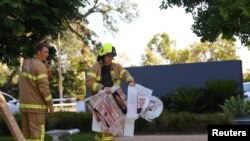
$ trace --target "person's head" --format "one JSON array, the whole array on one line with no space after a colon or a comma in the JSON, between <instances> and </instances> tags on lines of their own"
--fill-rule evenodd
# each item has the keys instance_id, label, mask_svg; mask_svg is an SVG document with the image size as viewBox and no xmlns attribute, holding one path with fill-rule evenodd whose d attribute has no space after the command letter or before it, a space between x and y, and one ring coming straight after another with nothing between
<instances>
[{"instance_id":1,"label":"person's head","mask_svg":"<svg viewBox=\"0 0 250 141\"><path fill-rule=\"evenodd\" d=\"M40 60L43 61L47 61L47 59L49 55L49 45L50 47L49 43L48 43L45 41L41 42L40 42L36 44L34 48L35 54L36 55L37 55Z\"/></svg>"},{"instance_id":2,"label":"person's head","mask_svg":"<svg viewBox=\"0 0 250 141\"><path fill-rule=\"evenodd\" d=\"M116 55L116 51L114 46L110 43L106 43L102 45L102 47L99 52L98 55L97 61L98 61L102 60L104 65L110 65L112 63L113 57L117 56Z\"/></svg>"}]
</instances>

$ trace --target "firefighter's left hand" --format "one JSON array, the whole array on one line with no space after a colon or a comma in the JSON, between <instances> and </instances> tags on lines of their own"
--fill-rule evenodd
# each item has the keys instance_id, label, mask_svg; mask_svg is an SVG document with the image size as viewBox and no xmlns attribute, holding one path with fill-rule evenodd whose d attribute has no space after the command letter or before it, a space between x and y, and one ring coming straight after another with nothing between
<instances>
[{"instance_id":1,"label":"firefighter's left hand","mask_svg":"<svg viewBox=\"0 0 250 141\"><path fill-rule=\"evenodd\" d=\"M107 94L112 94L112 91L110 87L104 87L104 91L105 90Z\"/></svg>"},{"instance_id":2,"label":"firefighter's left hand","mask_svg":"<svg viewBox=\"0 0 250 141\"><path fill-rule=\"evenodd\" d=\"M129 86L135 87L133 86L135 86L135 82L134 81L130 81L132 82L129 82Z\"/></svg>"}]
</instances>

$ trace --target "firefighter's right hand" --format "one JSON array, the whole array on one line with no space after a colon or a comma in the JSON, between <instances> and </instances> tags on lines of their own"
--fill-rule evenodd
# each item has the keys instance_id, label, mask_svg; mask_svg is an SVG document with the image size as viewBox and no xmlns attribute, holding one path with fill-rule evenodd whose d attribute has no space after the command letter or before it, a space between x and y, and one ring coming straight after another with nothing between
<instances>
[{"instance_id":1,"label":"firefighter's right hand","mask_svg":"<svg viewBox=\"0 0 250 141\"><path fill-rule=\"evenodd\" d=\"M112 91L110 87L104 87L104 91L105 90L107 94L112 94Z\"/></svg>"},{"instance_id":2,"label":"firefighter's right hand","mask_svg":"<svg viewBox=\"0 0 250 141\"><path fill-rule=\"evenodd\" d=\"M54 110L53 106L49 106L49 112L54 112Z\"/></svg>"}]
</instances>

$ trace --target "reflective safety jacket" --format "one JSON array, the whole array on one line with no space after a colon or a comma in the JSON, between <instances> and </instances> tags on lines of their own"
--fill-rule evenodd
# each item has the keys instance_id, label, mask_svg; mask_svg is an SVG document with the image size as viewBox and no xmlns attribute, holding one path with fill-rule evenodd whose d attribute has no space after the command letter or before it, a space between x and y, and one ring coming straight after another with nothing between
<instances>
[{"instance_id":1,"label":"reflective safety jacket","mask_svg":"<svg viewBox=\"0 0 250 141\"><path fill-rule=\"evenodd\" d=\"M101 61L98 61L97 63L93 65L87 73L86 84L89 89L90 89L91 95L93 95L95 94L104 87L101 83L101 71L103 64ZM127 70L122 67L121 65L114 63L112 63L111 66L111 77L113 84L116 84L121 85L121 81L126 81L124 82L128 83L135 80L134 79Z\"/></svg>"},{"instance_id":2,"label":"reflective safety jacket","mask_svg":"<svg viewBox=\"0 0 250 141\"><path fill-rule=\"evenodd\" d=\"M22 70L20 74L19 85L19 93L20 99L19 97L20 103L20 112L24 112L44 113L48 112L48 106L53 106L53 102L49 87L49 84L47 70L46 65L35 56L34 57L34 58L26 60L23 65Z\"/></svg>"}]
</instances>

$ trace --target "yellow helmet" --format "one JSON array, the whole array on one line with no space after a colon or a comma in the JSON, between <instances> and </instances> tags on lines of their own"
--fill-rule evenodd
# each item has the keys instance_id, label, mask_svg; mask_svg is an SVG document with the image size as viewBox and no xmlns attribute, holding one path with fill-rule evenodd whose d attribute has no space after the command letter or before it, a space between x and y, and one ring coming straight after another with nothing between
<instances>
[{"instance_id":1,"label":"yellow helmet","mask_svg":"<svg viewBox=\"0 0 250 141\"><path fill-rule=\"evenodd\" d=\"M114 58L117 54L116 53L115 47L110 43L106 43L102 45L102 47L99 52L98 55L97 61L99 61L101 58L102 57L109 54L113 56Z\"/></svg>"}]
</instances>

